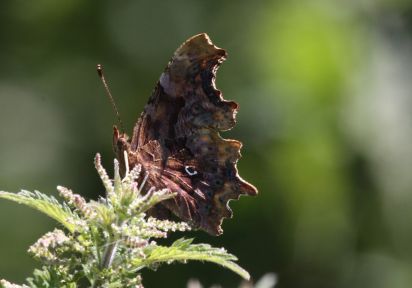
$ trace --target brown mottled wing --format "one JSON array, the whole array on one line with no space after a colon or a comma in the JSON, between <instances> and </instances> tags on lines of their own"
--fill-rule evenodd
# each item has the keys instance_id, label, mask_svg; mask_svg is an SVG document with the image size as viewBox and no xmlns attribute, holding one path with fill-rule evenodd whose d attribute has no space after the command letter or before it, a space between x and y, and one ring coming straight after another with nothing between
<instances>
[{"instance_id":1,"label":"brown mottled wing","mask_svg":"<svg viewBox=\"0 0 412 288\"><path fill-rule=\"evenodd\" d=\"M144 151L154 157L150 168L147 163L142 164L155 175L149 178L150 184L159 187L167 187L172 191L177 192L175 199L164 203L166 207L179 217L216 236L222 233L221 224L223 218L231 217L232 213L228 205L229 200L238 199L241 194L257 195L256 188L242 179L238 174L236 164L240 156L241 142L234 140L226 140L220 137L219 131L230 130L235 124L235 116L238 109L237 103L224 100L220 91L215 88L215 75L219 64L225 60L226 54L225 50L215 47L206 34L199 34L189 39L178 48L161 77L146 107L134 129L131 145L133 151Z\"/></svg>"}]
</instances>

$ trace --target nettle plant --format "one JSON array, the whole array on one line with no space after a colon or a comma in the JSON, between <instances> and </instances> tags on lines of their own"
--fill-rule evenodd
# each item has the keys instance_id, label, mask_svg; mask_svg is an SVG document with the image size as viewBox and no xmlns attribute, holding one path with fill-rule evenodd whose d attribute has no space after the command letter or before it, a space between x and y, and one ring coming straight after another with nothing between
<instances>
[{"instance_id":1,"label":"nettle plant","mask_svg":"<svg viewBox=\"0 0 412 288\"><path fill-rule=\"evenodd\" d=\"M118 160L114 160L114 178L110 179L106 171L101 164L100 154L95 156L95 166L106 190L106 196L96 201L87 201L81 196L62 186L57 187L62 198L60 202L55 198L39 192L22 191L18 193L0 191L0 197L34 208L59 222L62 227L46 234L30 247L28 252L42 264L42 268L35 270L25 285L16 285L4 280L0 280L0 287L65 287L69 288L82 287L142 287L142 272L146 269L156 270L161 264L184 263L190 260L206 261L216 263L233 271L245 279L250 279L249 273L235 263L237 258L222 248L214 248L207 244L193 244L193 239L180 238L167 246L159 245L155 239L166 238L170 232L191 230L187 223L156 219L147 215L147 211L160 202L176 196L166 189L158 190L151 186L146 194L141 193L146 183L144 176L142 183L137 182L141 172L141 166L137 165L129 172L127 160L125 176L121 179Z\"/></svg>"}]
</instances>

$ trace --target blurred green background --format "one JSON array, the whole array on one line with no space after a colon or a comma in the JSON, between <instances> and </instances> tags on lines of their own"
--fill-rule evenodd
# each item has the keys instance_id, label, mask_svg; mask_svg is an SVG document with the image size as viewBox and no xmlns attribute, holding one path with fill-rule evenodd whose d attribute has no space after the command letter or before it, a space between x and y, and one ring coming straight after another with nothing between
<instances>
[{"instance_id":1,"label":"blurred green background","mask_svg":"<svg viewBox=\"0 0 412 288\"><path fill-rule=\"evenodd\" d=\"M258 187L260 194L257 198L246 197L231 204L236 217L225 221L223 237L212 237L201 232L192 234L197 240L225 247L240 258L239 262L256 280L269 271L277 273L280 287L343 287L404 288L412 284L412 1L391 0L313 1L203 1L183 0L169 1L107 0L101 1L1 0L0 9L0 189L10 191L24 189L55 193L56 185L64 185L90 198L96 198L103 190L92 163L96 151L101 153L106 167L112 167L112 128L115 118L95 70L96 63L104 64L107 77L128 131L132 129L159 76L175 49L188 37L201 32L207 32L216 45L227 50L230 56L218 72L217 85L227 99L232 99L240 103L237 127L223 136L239 139L245 144L239 164L240 174ZM30 244L57 224L37 212L2 200L0 204L0 277L21 283L37 264L25 253ZM171 265L143 275L145 287L185 287L189 278L198 278L206 287L219 282L224 287L236 287L240 280L237 275L211 264L191 263L187 265Z\"/></svg>"}]
</instances>

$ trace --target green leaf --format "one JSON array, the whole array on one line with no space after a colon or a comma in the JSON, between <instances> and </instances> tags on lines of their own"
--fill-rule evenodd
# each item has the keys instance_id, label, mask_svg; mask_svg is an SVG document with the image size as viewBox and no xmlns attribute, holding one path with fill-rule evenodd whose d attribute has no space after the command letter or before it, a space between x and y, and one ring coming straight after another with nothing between
<instances>
[{"instance_id":1,"label":"green leaf","mask_svg":"<svg viewBox=\"0 0 412 288\"><path fill-rule=\"evenodd\" d=\"M34 269L33 276L26 279L31 288L53 288L57 287L62 288L78 288L77 284L71 280L69 275L62 274L57 267L53 266L43 266L42 269Z\"/></svg>"},{"instance_id":2,"label":"green leaf","mask_svg":"<svg viewBox=\"0 0 412 288\"><path fill-rule=\"evenodd\" d=\"M10 200L28 206L37 210L56 220L57 221L67 228L70 232L74 232L75 228L75 224L69 221L69 219L77 218L77 216L72 212L68 206L60 204L53 196L48 196L37 191L33 192L23 190L18 193L13 193L2 191L0 191L0 198Z\"/></svg>"},{"instance_id":3,"label":"green leaf","mask_svg":"<svg viewBox=\"0 0 412 288\"><path fill-rule=\"evenodd\" d=\"M214 248L207 244L191 244L194 239L183 239L183 238L175 241L172 246L168 247L162 246L152 246L150 251L146 252L147 257L143 259L141 258L135 258L132 262L135 267L135 270L139 270L145 267L155 266L162 263L167 263L169 264L175 261L184 262L191 260L200 261L206 261L215 263L229 269L238 274L246 280L250 279L249 273L237 264L233 262L238 259L233 255L220 248Z\"/></svg>"},{"instance_id":4,"label":"green leaf","mask_svg":"<svg viewBox=\"0 0 412 288\"><path fill-rule=\"evenodd\" d=\"M135 214L139 214L145 212L157 204L161 202L166 200L171 199L177 195L177 193L170 193L168 189L165 189L157 191L151 190L150 189L148 193L141 198L141 203L137 210L136 209Z\"/></svg>"}]
</instances>

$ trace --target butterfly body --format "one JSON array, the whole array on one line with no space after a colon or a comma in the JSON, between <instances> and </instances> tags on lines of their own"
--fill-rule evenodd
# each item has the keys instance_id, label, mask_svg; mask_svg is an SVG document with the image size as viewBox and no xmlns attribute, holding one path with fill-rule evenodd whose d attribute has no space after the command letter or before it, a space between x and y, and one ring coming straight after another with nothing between
<instances>
[{"instance_id":1,"label":"butterfly body","mask_svg":"<svg viewBox=\"0 0 412 288\"><path fill-rule=\"evenodd\" d=\"M238 174L236 164L240 156L241 141L222 139L219 132L231 129L235 124L235 117L238 107L236 102L224 100L220 91L216 89L214 82L217 68L226 58L225 50L215 47L206 34L199 34L189 39L178 48L159 80L150 98L134 128L131 140L115 128L114 135L114 148L120 163L124 163L125 151L131 168L140 163L144 171L148 173L148 187L165 188L178 193L174 199L162 202L162 205L183 220L189 222L195 227L200 228L213 235L222 234L221 224L223 219L233 216L227 202L232 199L238 199L241 194L257 195L256 188L242 179Z\"/></svg>"}]
</instances>

